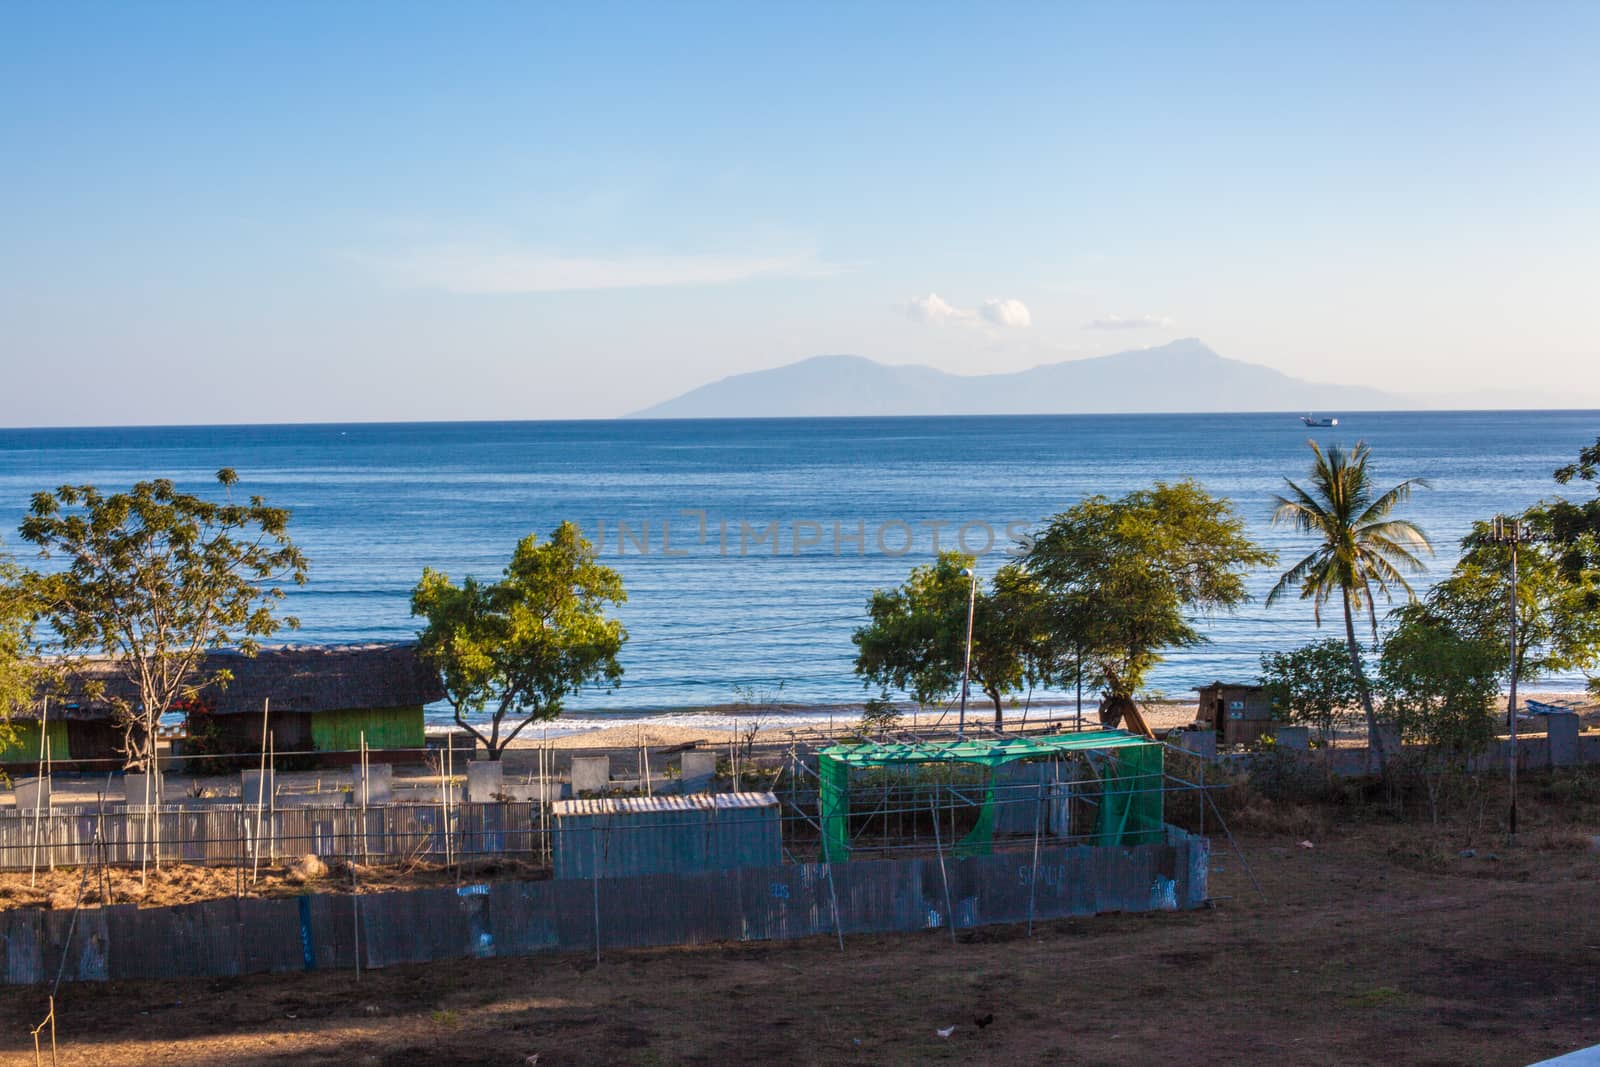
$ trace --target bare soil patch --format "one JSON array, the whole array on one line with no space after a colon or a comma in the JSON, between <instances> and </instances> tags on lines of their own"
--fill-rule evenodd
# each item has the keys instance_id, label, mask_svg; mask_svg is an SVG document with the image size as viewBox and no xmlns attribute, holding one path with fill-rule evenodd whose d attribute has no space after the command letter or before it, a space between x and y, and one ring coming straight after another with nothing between
<instances>
[{"instance_id":1,"label":"bare soil patch","mask_svg":"<svg viewBox=\"0 0 1600 1067\"><path fill-rule=\"evenodd\" d=\"M31 880L28 872L0 872L0 910L23 907L72 909L81 891L86 906L133 903L145 907L176 905L227 897L283 897L308 893L373 893L505 878L530 880L549 876L547 869L513 859L497 859L448 867L432 864L369 866L331 858L325 861L326 874L308 879L294 860L261 866L252 885L251 872L246 868L241 879L234 868L170 865L159 868L107 868L107 892L102 893L99 869L90 869L86 878L81 869L38 870Z\"/></svg>"}]
</instances>

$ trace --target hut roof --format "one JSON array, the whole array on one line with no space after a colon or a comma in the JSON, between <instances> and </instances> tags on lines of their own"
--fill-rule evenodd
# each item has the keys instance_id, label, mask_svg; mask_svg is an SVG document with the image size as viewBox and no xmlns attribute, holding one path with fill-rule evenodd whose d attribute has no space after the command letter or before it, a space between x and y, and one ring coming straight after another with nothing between
<instances>
[{"instance_id":1,"label":"hut roof","mask_svg":"<svg viewBox=\"0 0 1600 1067\"><path fill-rule=\"evenodd\" d=\"M225 669L233 675L227 686L210 685L201 690L199 698L215 714L260 714L265 699L273 712L315 712L345 709L375 709L413 706L441 699L443 692L438 672L420 659L415 642L332 646L297 645L262 649L252 657L231 649L207 653L199 673L203 678ZM64 685L64 709L52 699L52 713L77 718L99 718L111 712L110 698L134 699L132 683L107 660L94 660ZM84 699L83 686L91 679L104 687L105 696L97 700Z\"/></svg>"}]
</instances>

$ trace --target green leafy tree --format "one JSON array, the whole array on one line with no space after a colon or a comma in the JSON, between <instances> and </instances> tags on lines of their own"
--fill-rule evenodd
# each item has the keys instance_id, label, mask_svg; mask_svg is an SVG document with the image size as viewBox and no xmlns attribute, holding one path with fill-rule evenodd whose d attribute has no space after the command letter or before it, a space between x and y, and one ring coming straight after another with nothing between
<instances>
[{"instance_id":1,"label":"green leafy tree","mask_svg":"<svg viewBox=\"0 0 1600 1067\"><path fill-rule=\"evenodd\" d=\"M1361 441L1349 452L1333 445L1325 452L1313 441L1308 442L1314 456L1307 488L1287 479L1289 494L1278 496L1273 518L1274 525L1286 523L1320 540L1318 547L1283 574L1266 599L1269 606L1291 592L1313 602L1315 620L1320 627L1323 606L1337 594L1342 604L1348 654L1359 690L1370 746L1377 755L1380 771L1387 777L1387 755L1355 631L1355 615L1364 609L1368 613L1375 644L1377 639L1376 594L1389 599L1397 589L1410 600L1416 597L1405 576L1426 570L1417 553L1432 554L1432 546L1422 531L1410 521L1392 518L1395 509L1408 500L1413 489L1428 486L1424 479L1408 479L1379 494L1368 468L1370 449Z\"/></svg>"},{"instance_id":2,"label":"green leafy tree","mask_svg":"<svg viewBox=\"0 0 1600 1067\"><path fill-rule=\"evenodd\" d=\"M39 609L26 573L7 557L0 555L0 750L17 743L17 733L11 722L13 716L27 713L33 705L38 682L39 662L33 642L33 630Z\"/></svg>"},{"instance_id":3,"label":"green leafy tree","mask_svg":"<svg viewBox=\"0 0 1600 1067\"><path fill-rule=\"evenodd\" d=\"M1574 670L1591 671L1600 657L1600 573L1590 570L1567 571L1562 565L1561 547L1535 540L1518 545L1515 605L1517 621L1517 678L1530 681L1552 673ZM1493 542L1489 523L1477 523L1462 543L1463 554L1449 576L1430 591L1426 600L1431 611L1448 621L1459 634L1495 648L1503 678L1510 674L1510 635L1507 615L1510 598L1510 545ZM1524 528L1540 535L1549 532L1548 512L1536 507L1523 516Z\"/></svg>"},{"instance_id":4,"label":"green leafy tree","mask_svg":"<svg viewBox=\"0 0 1600 1067\"><path fill-rule=\"evenodd\" d=\"M215 476L223 491L221 502L178 491L166 478L138 483L128 492L107 495L90 485L69 485L33 496L31 511L21 524L21 537L39 547L42 558L60 560L63 568L38 583L43 614L68 654L101 654L128 680L138 702L111 696L124 731L124 752L129 768L147 768L155 752L157 722L182 698L209 684L226 684L228 672L203 673L202 662L208 650L232 645L251 655L262 639L299 622L276 614L286 581L305 584L307 560L286 534L290 511L268 506L259 495L239 504L231 498L238 475L226 467Z\"/></svg>"},{"instance_id":5,"label":"green leafy tree","mask_svg":"<svg viewBox=\"0 0 1600 1067\"><path fill-rule=\"evenodd\" d=\"M1582 449L1576 461L1557 470L1554 477L1562 485L1587 483L1596 491L1589 498L1576 500L1558 499L1531 510L1527 517L1533 525L1551 537L1550 548L1561 576L1573 586L1574 598L1566 603L1569 610L1578 608L1591 617L1600 613L1600 437L1593 444ZM1590 676L1590 691L1600 695L1600 677Z\"/></svg>"},{"instance_id":6,"label":"green leafy tree","mask_svg":"<svg viewBox=\"0 0 1600 1067\"><path fill-rule=\"evenodd\" d=\"M1196 481L1186 480L1132 492L1118 499L1092 495L1052 518L1025 551L1021 562L1041 593L1055 682L1061 683L1081 651L1085 681L1101 689L1100 717L1105 724L1116 725L1131 708L1149 670L1163 659L1163 651L1200 644L1206 640L1189 619L1192 614L1232 610L1248 599L1244 577L1250 568L1274 563L1275 555L1252 542L1230 501L1212 496Z\"/></svg>"},{"instance_id":7,"label":"green leafy tree","mask_svg":"<svg viewBox=\"0 0 1600 1067\"><path fill-rule=\"evenodd\" d=\"M1421 778L1427 790L1432 819L1436 822L1446 787L1465 773L1471 757L1484 749L1493 734L1492 704L1499 691L1499 658L1494 643L1459 633L1448 620L1422 604L1409 604L1395 611L1398 622L1384 640L1378 671L1378 686L1386 714L1395 724L1408 747L1404 764Z\"/></svg>"},{"instance_id":8,"label":"green leafy tree","mask_svg":"<svg viewBox=\"0 0 1600 1067\"><path fill-rule=\"evenodd\" d=\"M1564 486L1574 483L1588 483L1596 492L1588 498L1574 501L1561 499L1544 506L1546 520L1564 570L1575 575L1600 569L1600 437L1594 444L1583 448L1574 462L1554 471L1555 481Z\"/></svg>"},{"instance_id":9,"label":"green leafy tree","mask_svg":"<svg viewBox=\"0 0 1600 1067\"><path fill-rule=\"evenodd\" d=\"M1316 731L1325 746L1331 745L1336 730L1347 718L1361 695L1345 642L1328 639L1314 642L1287 652L1265 654L1261 657L1262 683L1267 690L1275 708L1293 722L1309 726Z\"/></svg>"},{"instance_id":10,"label":"green leafy tree","mask_svg":"<svg viewBox=\"0 0 1600 1067\"><path fill-rule=\"evenodd\" d=\"M975 566L974 557L947 550L933 564L915 567L900 588L873 591L868 603L869 622L851 636L857 650L855 672L867 685L901 690L925 707L959 692L966 646L966 632L972 580L961 572ZM1024 684L1033 665L1029 617L1033 607L1031 582L1005 567L990 584L978 579L973 615L970 685L986 695L993 705L996 726L1003 724L1003 698Z\"/></svg>"},{"instance_id":11,"label":"green leafy tree","mask_svg":"<svg viewBox=\"0 0 1600 1067\"><path fill-rule=\"evenodd\" d=\"M535 534L521 540L498 582L482 583L469 576L457 586L443 573L426 568L412 595L412 614L427 619L419 635L421 655L439 669L456 722L482 741L491 760L499 760L505 749L528 724L559 717L566 697L587 685L619 686L624 671L617 658L628 637L620 622L606 616L607 607L627 600L618 572L596 562L596 551L573 523L563 522L543 544ZM490 725L487 735L468 718L488 712Z\"/></svg>"}]
</instances>

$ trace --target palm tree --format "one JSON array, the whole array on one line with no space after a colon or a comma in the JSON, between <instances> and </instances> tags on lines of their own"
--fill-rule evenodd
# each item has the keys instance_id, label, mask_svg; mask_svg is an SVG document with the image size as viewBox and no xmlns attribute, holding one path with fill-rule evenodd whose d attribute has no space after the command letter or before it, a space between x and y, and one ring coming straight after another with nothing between
<instances>
[{"instance_id":1,"label":"palm tree","mask_svg":"<svg viewBox=\"0 0 1600 1067\"><path fill-rule=\"evenodd\" d=\"M1361 441L1348 453L1338 446L1330 446L1325 454L1315 441L1307 441L1316 457L1310 471L1310 491L1285 478L1290 494L1278 497L1272 523L1292 523L1297 530L1320 537L1322 544L1282 575L1265 602L1270 605L1293 589L1304 599L1313 599L1315 620L1320 627L1322 607L1337 591L1342 599L1347 644L1365 715L1370 745L1377 754L1380 772L1387 776L1387 756L1378 730L1371 689L1363 669L1355 629L1355 615L1365 608L1370 619L1375 644L1377 639L1375 592L1389 600L1396 588L1414 601L1416 595L1404 576L1426 570L1416 552L1434 553L1426 536L1414 523L1390 517L1395 508L1409 499L1412 488L1429 486L1423 478L1409 479L1377 495L1367 466L1371 450Z\"/></svg>"}]
</instances>

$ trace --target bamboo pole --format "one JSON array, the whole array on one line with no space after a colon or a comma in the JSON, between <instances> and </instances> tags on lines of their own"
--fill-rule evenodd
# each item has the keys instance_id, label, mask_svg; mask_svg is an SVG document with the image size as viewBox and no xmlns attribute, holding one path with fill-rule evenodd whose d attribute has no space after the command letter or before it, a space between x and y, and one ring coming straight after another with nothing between
<instances>
[{"instance_id":1,"label":"bamboo pole","mask_svg":"<svg viewBox=\"0 0 1600 1067\"><path fill-rule=\"evenodd\" d=\"M591 847L592 879L595 961L598 966L601 956L601 939L598 882L599 870L597 836L597 827L591 822Z\"/></svg>"},{"instance_id":2,"label":"bamboo pole","mask_svg":"<svg viewBox=\"0 0 1600 1067\"><path fill-rule=\"evenodd\" d=\"M936 840L936 849L946 905L947 922L949 929L952 945L956 943L955 919L940 834L936 794L932 807L934 829Z\"/></svg>"},{"instance_id":3,"label":"bamboo pole","mask_svg":"<svg viewBox=\"0 0 1600 1067\"><path fill-rule=\"evenodd\" d=\"M355 978L359 982L361 969L360 912L359 891L355 866L353 863L351 867L353 933Z\"/></svg>"},{"instance_id":4,"label":"bamboo pole","mask_svg":"<svg viewBox=\"0 0 1600 1067\"><path fill-rule=\"evenodd\" d=\"M154 866L158 872L161 868L161 825L160 821L163 790L162 774L157 751L158 741L152 740L151 745L151 763L150 780L153 784L152 793L154 811L151 816L152 838L154 845Z\"/></svg>"},{"instance_id":5,"label":"bamboo pole","mask_svg":"<svg viewBox=\"0 0 1600 1067\"><path fill-rule=\"evenodd\" d=\"M361 778L360 816L361 820L361 852L364 862L371 862L368 850L368 836L369 768L364 729L359 734L360 749L359 756L359 767Z\"/></svg>"},{"instance_id":6,"label":"bamboo pole","mask_svg":"<svg viewBox=\"0 0 1600 1067\"><path fill-rule=\"evenodd\" d=\"M38 772L34 801L34 829L30 865L30 888L35 887L38 849L41 830L42 800L42 791L48 790L50 784L45 774L48 732L48 698L44 698L40 721L40 748Z\"/></svg>"},{"instance_id":7,"label":"bamboo pole","mask_svg":"<svg viewBox=\"0 0 1600 1067\"><path fill-rule=\"evenodd\" d=\"M444 849L444 860L447 867L450 862L449 811L446 780L446 768L449 746L447 746L446 753L440 757L439 769L440 773L439 778L441 825L441 843Z\"/></svg>"},{"instance_id":8,"label":"bamboo pole","mask_svg":"<svg viewBox=\"0 0 1600 1067\"><path fill-rule=\"evenodd\" d=\"M552 861L549 822L550 807L549 796L549 781L552 776L552 762L548 746L548 725L543 730L543 736L540 748L540 795L541 849L543 853L544 862L548 864Z\"/></svg>"},{"instance_id":9,"label":"bamboo pole","mask_svg":"<svg viewBox=\"0 0 1600 1067\"><path fill-rule=\"evenodd\" d=\"M48 736L45 739L45 804L46 810L45 833L45 847L49 871L55 871L54 852L55 826L53 815L53 744Z\"/></svg>"},{"instance_id":10,"label":"bamboo pole","mask_svg":"<svg viewBox=\"0 0 1600 1067\"><path fill-rule=\"evenodd\" d=\"M266 783L269 710L270 698L263 698L263 722L261 756L258 784L258 793L257 814L252 853L252 862L251 885L255 884L257 880L261 847L262 825L262 815L265 803L265 787Z\"/></svg>"},{"instance_id":11,"label":"bamboo pole","mask_svg":"<svg viewBox=\"0 0 1600 1067\"><path fill-rule=\"evenodd\" d=\"M269 732L268 739L268 756L267 771L273 780L273 788L267 791L268 814L267 827L267 834L269 846L269 862L276 864L275 802L276 797L275 778L275 732ZM158 862L159 860L159 843L158 845Z\"/></svg>"},{"instance_id":12,"label":"bamboo pole","mask_svg":"<svg viewBox=\"0 0 1600 1067\"><path fill-rule=\"evenodd\" d=\"M1043 806L1043 783L1036 785L1036 806L1032 858L1032 870L1030 878L1030 891L1028 913L1028 937L1032 936L1034 923L1040 842L1040 835Z\"/></svg>"}]
</instances>

